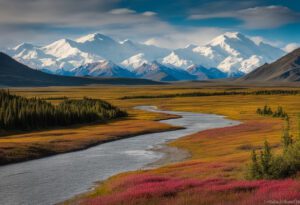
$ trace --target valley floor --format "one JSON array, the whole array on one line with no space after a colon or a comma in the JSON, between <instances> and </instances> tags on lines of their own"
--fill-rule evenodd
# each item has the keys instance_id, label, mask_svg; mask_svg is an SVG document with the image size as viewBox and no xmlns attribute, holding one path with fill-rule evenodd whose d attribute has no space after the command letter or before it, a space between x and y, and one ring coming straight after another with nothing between
<instances>
[{"instance_id":1,"label":"valley floor","mask_svg":"<svg viewBox=\"0 0 300 205\"><path fill-rule=\"evenodd\" d=\"M296 136L298 131L297 119L300 106L300 95L235 95L231 96L189 97L139 99L124 100L124 104L146 104L157 105L162 109L171 110L221 114L240 121L243 123L232 127L214 129L198 133L173 141L169 145L188 150L192 157L185 161L164 166L160 168L120 174L111 178L103 183L92 192L75 201L84 204L128 204L178 204L182 205L197 204L264 204L273 203L284 204L285 202L296 203L294 200L300 199L300 184L297 179L275 180L265 180L249 181L245 180L246 167L250 160L250 156L252 148L260 148L266 139L270 142L274 152L281 152L280 147L283 123L282 119L260 116L256 114L256 109L267 104L273 108L282 105L291 118L293 135ZM241 90L246 91L265 90L265 88L198 88L171 87L159 91L154 88L147 90L147 95L159 95L168 93L207 92ZM126 95L140 95L139 91L132 93ZM271 90L279 88L266 88Z\"/></svg>"},{"instance_id":2,"label":"valley floor","mask_svg":"<svg viewBox=\"0 0 300 205\"><path fill-rule=\"evenodd\" d=\"M103 136L113 129L115 134L123 133L121 127L127 130L130 126L135 132L150 131L155 129L170 129L170 127L154 121L166 117L162 115L144 112L130 109L138 105L157 105L160 109L206 113L212 113L224 115L231 119L240 120L242 124L231 127L214 129L201 132L170 142L170 146L188 150L191 155L189 159L154 169L131 172L117 175L102 183L95 190L67 203L76 204L103 204L107 205L114 204L134 205L174 204L178 205L201 204L266 204L270 203L285 204L284 200L291 201L300 199L300 184L297 178L282 180L263 180L249 181L245 180L245 170L250 158L252 148L260 149L266 139L270 142L273 151L277 153L281 152L280 147L282 130L284 121L282 119L262 116L256 114L256 109L268 105L274 108L281 105L289 115L291 122L291 131L295 137L298 133L297 121L300 105L300 95L277 94L273 95L237 95L185 97L153 98L119 99L126 96L156 95L181 93L202 92L245 91L264 90L295 90L296 88L273 87L266 88L237 86L223 87L195 84L191 85L185 84L180 85L128 87L108 87L49 88L21 89L12 90L14 92L25 96L56 97L65 96L75 98L86 96L96 98L101 98L130 111L132 119L125 121L117 121L110 124L97 127L92 126L76 128L73 142L79 146L74 139L86 139L87 134ZM53 140L53 135L59 131L46 131L47 137L39 134L43 132L27 134L25 135L34 135L35 140ZM56 140L66 140L73 130L64 130L65 136L55 135ZM25 139L32 139L21 137L21 141ZM4 143L0 141L1 147ZM17 140L18 136L14 136Z\"/></svg>"},{"instance_id":3,"label":"valley floor","mask_svg":"<svg viewBox=\"0 0 300 205\"><path fill-rule=\"evenodd\" d=\"M129 112L129 116L125 118L111 121L104 124L102 123L96 123L73 126L69 126L65 128L61 127L54 129L27 132L13 131L5 132L0 130L0 165L2 165L30 160L68 152L80 150L104 143L134 136L142 134L159 132L180 129L180 128L157 122L158 120L176 118L179 116L156 113L147 113L138 110L122 107ZM47 99L53 103L58 103L62 98L58 96L62 92L61 88L55 88L56 92L50 90L46 91L37 89L36 91L20 90L16 91L17 94L27 94ZM73 95L66 95L71 98L77 98ZM80 98L86 95L79 93Z\"/></svg>"}]
</instances>

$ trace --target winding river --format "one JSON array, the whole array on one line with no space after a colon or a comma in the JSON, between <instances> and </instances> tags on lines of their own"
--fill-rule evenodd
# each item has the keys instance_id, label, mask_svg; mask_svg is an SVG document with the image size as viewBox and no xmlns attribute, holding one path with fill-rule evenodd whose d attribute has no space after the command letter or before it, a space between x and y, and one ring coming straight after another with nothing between
<instances>
[{"instance_id":1,"label":"winding river","mask_svg":"<svg viewBox=\"0 0 300 205\"><path fill-rule=\"evenodd\" d=\"M152 148L163 144L169 140L176 139L203 130L220 127L230 126L238 124L238 122L226 119L222 116L216 115L184 112L164 111L157 110L152 106L139 106L138 109L155 112L159 112L173 114L183 116L177 119L164 120L160 121L171 125L186 127L184 129L151 134L147 134L103 144L81 151L73 152L11 165L4 166L0 167L0 204L11 205L17 205L21 204L28 205L36 204L49 205L63 201L72 197L77 194L85 192L91 188L96 181L104 180L111 176L121 172L140 169L162 158L164 154L153 150Z\"/></svg>"}]
</instances>

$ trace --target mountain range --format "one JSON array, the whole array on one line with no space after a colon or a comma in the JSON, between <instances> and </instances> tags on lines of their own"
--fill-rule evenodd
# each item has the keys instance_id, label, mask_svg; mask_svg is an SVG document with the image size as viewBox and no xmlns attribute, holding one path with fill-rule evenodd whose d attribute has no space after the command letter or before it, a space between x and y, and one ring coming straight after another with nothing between
<instances>
[{"instance_id":1,"label":"mountain range","mask_svg":"<svg viewBox=\"0 0 300 205\"><path fill-rule=\"evenodd\" d=\"M143 79L121 78L94 78L61 76L49 74L36 70L32 69L25 65L18 62L9 56L1 52L0 53L0 86L73 86L78 85L101 84L136 85L163 84L160 82L156 82L149 80Z\"/></svg>"},{"instance_id":2,"label":"mountain range","mask_svg":"<svg viewBox=\"0 0 300 205\"><path fill-rule=\"evenodd\" d=\"M54 74L73 76L116 77L144 78L148 79L164 81L193 80L213 79L231 77L239 77L252 71L256 68L266 63L271 63L286 53L282 50L263 42L256 43L246 36L237 32L228 32L215 38L203 46L189 45L184 48L172 50L156 46L139 43L129 40L121 41L117 41L110 37L97 33L84 36L74 40L66 39L62 39L45 46L37 46L32 44L24 43L13 48L6 49L5 52L18 61L34 69Z\"/></svg>"}]
</instances>

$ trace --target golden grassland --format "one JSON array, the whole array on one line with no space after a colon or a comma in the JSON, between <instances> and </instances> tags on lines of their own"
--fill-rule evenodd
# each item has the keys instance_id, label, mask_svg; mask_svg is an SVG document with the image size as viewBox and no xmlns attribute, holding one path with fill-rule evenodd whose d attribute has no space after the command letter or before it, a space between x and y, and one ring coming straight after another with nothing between
<instances>
[{"instance_id":1,"label":"golden grassland","mask_svg":"<svg viewBox=\"0 0 300 205\"><path fill-rule=\"evenodd\" d=\"M281 105L291 118L293 136L297 135L297 118L300 106L300 95L247 95L196 97L187 97L147 99L141 99L119 100L122 96L147 95L154 95L178 93L193 92L211 92L231 90L242 90L250 91L272 89L297 89L295 88L239 88L229 87L225 88L211 87L195 87L191 88L183 86L148 87L138 88L119 87L107 90L100 95L106 99L111 100L114 104L128 108L138 105L156 105L162 109L206 113L211 113L224 115L231 119L239 120L243 123L233 127L214 129L201 132L174 141L169 143L170 145L189 150L191 154L191 159L178 163L151 170L131 172L115 176L108 180L96 189L88 198L91 199L99 197L108 197L124 191L122 183L129 177L148 175L162 176L182 179L198 179L203 180L217 178L232 180L243 180L245 176L245 168L250 156L250 151L254 148L260 148L266 138L269 141L276 152L280 151L279 147L281 138L283 124L283 120L276 118L260 116L256 114L256 109L265 105L269 105L274 109ZM142 197L138 203L135 199L133 204L175 204L171 201L177 198L176 204L188 204L195 203L199 204L199 198L188 192L179 193L169 199L163 195L147 198L147 200ZM224 196L219 194L215 202L208 200L207 204L213 204L218 202L222 197L229 201L231 197L234 201L250 195L247 191L236 196L236 193ZM98 96L91 93L92 97Z\"/></svg>"},{"instance_id":2,"label":"golden grassland","mask_svg":"<svg viewBox=\"0 0 300 205\"><path fill-rule=\"evenodd\" d=\"M176 163L155 169L125 173L113 177L103 183L96 189L80 202L84 203L106 204L217 204L221 204L219 200L223 199L229 203L250 196L252 192L252 186L260 186L266 182L256 182L261 184L247 184L247 189L236 192L208 193L204 196L200 196L198 192L192 189L196 181L185 184L179 180L209 180L213 179L224 180L214 182L214 188L221 183L234 188L236 184L226 184L228 180L244 180L245 174L245 168L250 158L250 151L254 148L259 149L266 139L270 142L274 152L280 152L280 145L283 123L282 119L261 116L256 114L256 109L267 104L275 110L280 105L289 114L291 121L291 129L294 136L298 134L297 121L300 105L300 95L236 95L200 97L186 97L119 100L123 96L155 95L196 92L239 91L249 91L278 89L289 90L298 88L277 87L273 88L234 86L219 87L214 85L190 84L179 84L175 85L155 86L123 86L67 87L63 88L53 87L47 88L15 89L11 92L28 97L38 96L42 98L61 97L80 98L84 96L103 99L129 111L131 118L127 120L113 122L106 125L97 125L85 126L74 129L62 129L10 136L1 138L0 143L0 149L3 153L5 143L12 142L25 142L36 144L44 142L71 140L76 149L86 143L87 138L91 139L99 135L104 138L108 136L116 136L116 129L119 134L128 131L128 125L133 131L129 135L138 133L145 129L149 131L154 128L162 130L171 128L154 120L172 117L131 109L136 105L155 105L162 109L170 110L220 114L241 122L241 124L237 126L207 130L170 142L169 145L188 150L191 154L191 158L182 162ZM167 181L166 187L174 189L178 186L178 190L170 195L166 194L151 194L153 189L144 191L142 195L131 195L138 192L132 188L143 190L138 182L134 183L128 181L138 181L142 178L148 182L152 180ZM132 197L126 203L122 201L125 194ZM119 197L120 201L110 200L111 196ZM162 179L150 178L152 176L166 177ZM286 183L282 183L277 186L286 187ZM165 193L160 190L154 193ZM19 146L14 143L10 146ZM72 132L72 137L67 133Z\"/></svg>"},{"instance_id":3,"label":"golden grassland","mask_svg":"<svg viewBox=\"0 0 300 205\"><path fill-rule=\"evenodd\" d=\"M4 164L22 161L39 158L51 155L84 149L99 144L124 138L132 137L136 135L176 129L178 128L152 121L138 120L118 120L110 123L98 125L89 125L78 127L80 126L66 129L60 129L45 131L41 131L23 134L18 134L4 137L0 137L0 155L1 163Z\"/></svg>"},{"instance_id":4,"label":"golden grassland","mask_svg":"<svg viewBox=\"0 0 300 205\"><path fill-rule=\"evenodd\" d=\"M178 129L180 128L157 122L158 120L174 118L178 116L158 113L152 113L134 109L125 105L120 105L121 108L127 110L129 113L129 117L104 123L97 124L97 123L73 126L70 126L66 128L59 128L48 130L43 130L31 132L9 131L11 132L0 131L0 164L5 164L23 161L72 151L79 150L103 143L124 138L132 137L136 135ZM107 91L106 86L104 89L98 88L93 88L88 89L84 87L82 88L43 88L23 89L11 90L12 93L28 97L35 97L47 99L57 99L62 98L59 96L66 96L69 98L81 98L85 96L91 96L94 98L100 98L112 101L111 97L108 95L109 90L104 98L103 93ZM55 104L61 100L48 100Z\"/></svg>"},{"instance_id":5,"label":"golden grassland","mask_svg":"<svg viewBox=\"0 0 300 205\"><path fill-rule=\"evenodd\" d=\"M219 114L224 115L231 119L238 120L244 123L234 128L227 128L221 131L222 135L217 134L213 137L205 132L180 139L170 143L170 145L180 147L189 150L192 154L192 159L211 160L215 159L218 155L224 158L231 158L236 157L242 160L249 156L249 146L255 147L260 146L266 138L275 146L279 144L283 123L280 119L269 117L263 117L256 114L256 109L265 105L269 105L274 109L278 106L282 106L291 118L292 126L292 130L296 135L297 127L297 117L300 106L300 95L245 95L198 97L159 98L120 100L120 98L124 96L155 95L196 92L241 91L271 90L274 89L292 90L298 88L277 88L247 87L241 86L237 87L231 86L223 87L194 85L184 84L177 85L157 86L100 86L78 87L56 87L40 88L18 89L11 89L11 92L27 97L52 98L60 98L65 96L74 99L82 98L84 96L94 98L100 98L108 101L126 110L130 113L129 119L113 122L114 126L113 131L117 129L126 136L126 132L138 128L148 128L145 124L149 123L148 133L156 125L158 130L167 129L171 127L154 121L174 117L163 114L151 113L133 109L132 108L139 105L155 105L162 109L182 111ZM111 123L104 125L94 125L69 128L15 135L7 137L11 142L13 138L29 143L32 139L34 145L40 141L51 141L51 135L55 138L63 139L65 141L72 137L67 134L75 132L78 134L77 138L88 139L93 138L100 131L99 135L112 136L116 133L110 134L110 127ZM58 103L60 100L49 100L53 103ZM89 132L94 133L87 137ZM0 138L7 141L6 137ZM234 132L226 129L233 129ZM139 126L140 122L144 126ZM127 129L130 124L131 129ZM241 131L236 131L239 127ZM233 153L229 157L228 153ZM48 138L44 137L39 136L48 136ZM134 131L129 134L134 134Z\"/></svg>"}]
</instances>

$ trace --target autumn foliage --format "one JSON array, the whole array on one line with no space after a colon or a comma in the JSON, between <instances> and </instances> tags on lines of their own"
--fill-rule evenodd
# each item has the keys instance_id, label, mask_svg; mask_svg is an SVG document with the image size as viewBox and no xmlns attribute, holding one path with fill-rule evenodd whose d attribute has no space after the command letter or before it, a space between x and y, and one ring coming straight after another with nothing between
<instances>
[{"instance_id":1,"label":"autumn foliage","mask_svg":"<svg viewBox=\"0 0 300 205\"><path fill-rule=\"evenodd\" d=\"M174 205L193 204L220 204L243 205L264 204L269 201L275 201L284 203L284 201L292 201L300 199L300 184L295 180L290 179L286 180L258 180L254 181L221 179L208 179L204 180L190 179L184 179L144 174L131 175L121 179L121 181L116 181L110 185L110 190L111 194L88 199L81 201L82 204L105 205L130 205L163 204L161 205L170 204Z\"/></svg>"}]
</instances>

